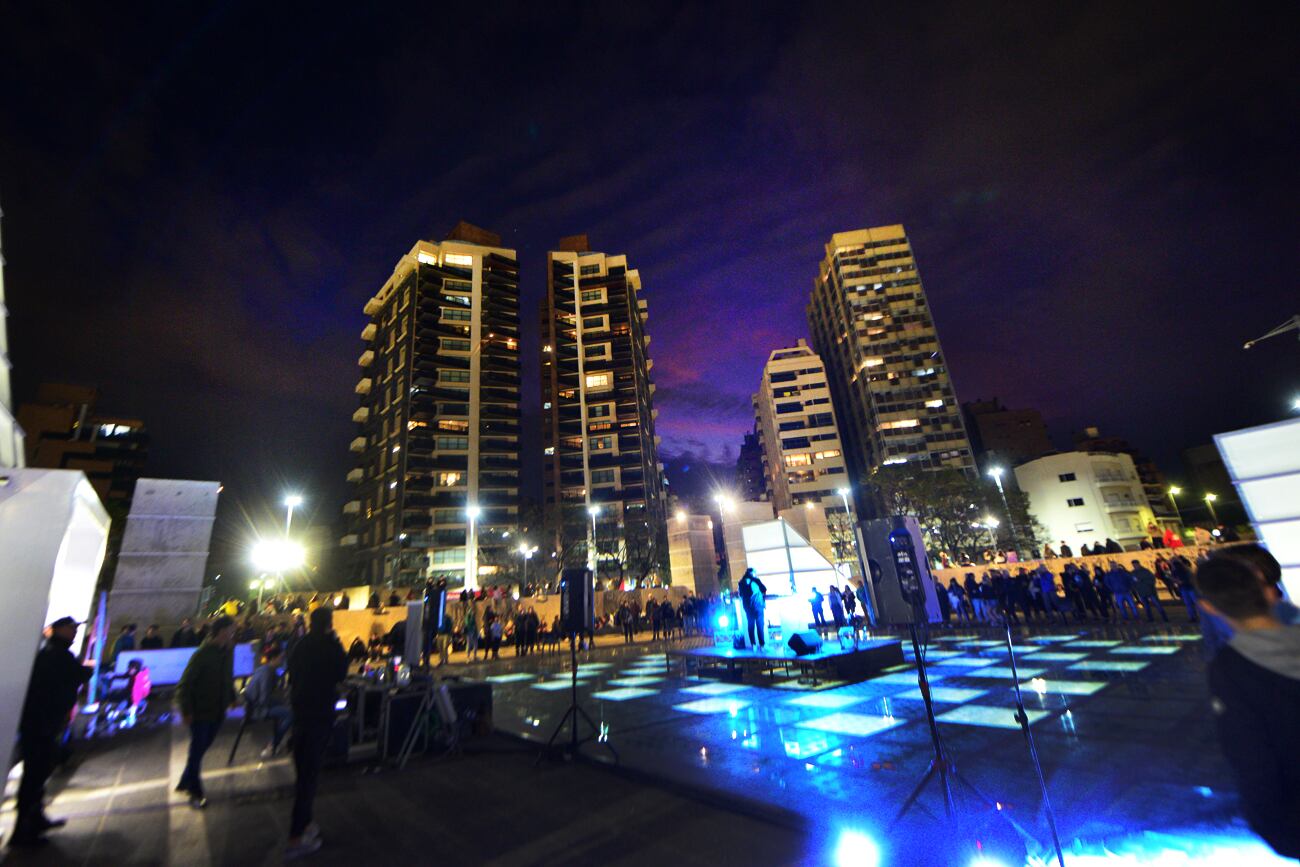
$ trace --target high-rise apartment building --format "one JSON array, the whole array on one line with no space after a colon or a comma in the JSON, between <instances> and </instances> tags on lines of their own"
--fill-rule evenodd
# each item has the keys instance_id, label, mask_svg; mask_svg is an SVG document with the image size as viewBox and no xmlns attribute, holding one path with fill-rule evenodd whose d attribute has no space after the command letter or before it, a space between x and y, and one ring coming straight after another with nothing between
<instances>
[{"instance_id":1,"label":"high-rise apartment building","mask_svg":"<svg viewBox=\"0 0 1300 867\"><path fill-rule=\"evenodd\" d=\"M881 465L906 463L925 470L954 469L973 474L975 465L962 416L910 244L901 224L834 234L826 247L807 312L814 350L823 358L845 445L851 477L856 481Z\"/></svg>"},{"instance_id":2,"label":"high-rise apartment building","mask_svg":"<svg viewBox=\"0 0 1300 867\"><path fill-rule=\"evenodd\" d=\"M971 443L981 469L985 471L992 467L999 466L1008 469L1051 453L1055 451L1041 413L1033 409L1012 410L1007 408L996 397L991 400L977 400L963 404L963 412Z\"/></svg>"},{"instance_id":3,"label":"high-rise apartment building","mask_svg":"<svg viewBox=\"0 0 1300 867\"><path fill-rule=\"evenodd\" d=\"M640 298L640 273L628 267L627 256L592 252L584 235L564 239L547 257L547 292L541 309L541 355L544 507L546 521L564 565L585 565L593 553L587 542L594 537L594 554L599 576L607 585L626 580L667 580L666 491L662 465L658 462L648 345L646 300Z\"/></svg>"},{"instance_id":4,"label":"high-rise apartment building","mask_svg":"<svg viewBox=\"0 0 1300 867\"><path fill-rule=\"evenodd\" d=\"M745 434L737 458L735 481L737 496L743 501L761 501L769 498L763 459L763 450L759 432L756 427L755 431ZM757 417L758 407L755 403L755 413Z\"/></svg>"},{"instance_id":5,"label":"high-rise apartment building","mask_svg":"<svg viewBox=\"0 0 1300 867\"><path fill-rule=\"evenodd\" d=\"M519 469L519 312L518 265L515 251L503 248L499 236L462 222L441 242L419 241L398 263L391 277L363 309L370 320L361 333L367 347L360 357L359 406L353 416L359 430L350 447L359 461L347 478L357 485L355 497L344 507L350 526L341 543L355 550L353 579L360 583L408 584L428 578L446 579L451 586L490 584L493 571L508 562L509 534L518 527Z\"/></svg>"},{"instance_id":6,"label":"high-rise apartment building","mask_svg":"<svg viewBox=\"0 0 1300 867\"><path fill-rule=\"evenodd\" d=\"M800 339L795 346L776 350L770 354L753 400L756 411L756 426L762 447L766 484L777 512L808 502L822 503L828 511L843 511L842 501L836 492L849 484L843 447L822 360Z\"/></svg>"},{"instance_id":7,"label":"high-rise apartment building","mask_svg":"<svg viewBox=\"0 0 1300 867\"><path fill-rule=\"evenodd\" d=\"M23 433L14 416L9 374L11 365L8 356L8 342L6 325L7 311L5 303L3 248L0 244L0 468L24 466L24 446ZM0 218L4 214L0 210Z\"/></svg>"}]
</instances>

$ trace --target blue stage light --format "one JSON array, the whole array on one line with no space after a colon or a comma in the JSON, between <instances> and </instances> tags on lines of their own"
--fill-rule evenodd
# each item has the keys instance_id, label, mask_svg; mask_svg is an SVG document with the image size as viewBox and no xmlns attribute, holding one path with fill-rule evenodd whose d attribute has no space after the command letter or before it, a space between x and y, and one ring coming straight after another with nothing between
<instances>
[{"instance_id":1,"label":"blue stage light","mask_svg":"<svg viewBox=\"0 0 1300 867\"><path fill-rule=\"evenodd\" d=\"M842 830L839 835L835 849L833 862L836 867L877 867L880 863L880 854L879 847L872 838L858 830Z\"/></svg>"},{"instance_id":2,"label":"blue stage light","mask_svg":"<svg viewBox=\"0 0 1300 867\"><path fill-rule=\"evenodd\" d=\"M730 622L730 618L726 615L720 615L717 619L717 624L720 629L725 629L729 628Z\"/></svg>"},{"instance_id":3,"label":"blue stage light","mask_svg":"<svg viewBox=\"0 0 1300 867\"><path fill-rule=\"evenodd\" d=\"M970 863L969 867L1008 867L1005 863L999 860L990 857L986 855L979 855Z\"/></svg>"}]
</instances>

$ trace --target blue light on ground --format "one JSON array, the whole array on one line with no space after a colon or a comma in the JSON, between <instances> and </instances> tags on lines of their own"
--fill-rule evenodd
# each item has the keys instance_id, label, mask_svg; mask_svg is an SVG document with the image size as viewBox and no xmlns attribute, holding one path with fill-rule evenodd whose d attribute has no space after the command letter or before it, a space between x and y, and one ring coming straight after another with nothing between
<instances>
[{"instance_id":1,"label":"blue light on ground","mask_svg":"<svg viewBox=\"0 0 1300 867\"><path fill-rule=\"evenodd\" d=\"M855 830L845 830L840 832L836 845L833 862L836 867L877 867L880 863L880 850L875 841L863 832Z\"/></svg>"}]
</instances>

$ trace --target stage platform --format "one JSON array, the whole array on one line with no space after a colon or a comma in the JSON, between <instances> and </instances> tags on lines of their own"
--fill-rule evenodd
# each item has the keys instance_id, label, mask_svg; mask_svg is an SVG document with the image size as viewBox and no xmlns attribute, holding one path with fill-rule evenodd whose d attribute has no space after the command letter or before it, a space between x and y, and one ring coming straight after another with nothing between
<instances>
[{"instance_id":1,"label":"stage platform","mask_svg":"<svg viewBox=\"0 0 1300 867\"><path fill-rule=\"evenodd\" d=\"M788 675L797 672L800 682L816 685L823 680L861 681L884 669L904 662L901 640L896 639L868 639L857 642L857 646L842 649L836 644L827 643L817 652L799 656L783 644L762 649L736 649L722 645L667 650L665 654L670 672L677 666L682 676L693 674L734 682L774 675L779 672Z\"/></svg>"}]
</instances>

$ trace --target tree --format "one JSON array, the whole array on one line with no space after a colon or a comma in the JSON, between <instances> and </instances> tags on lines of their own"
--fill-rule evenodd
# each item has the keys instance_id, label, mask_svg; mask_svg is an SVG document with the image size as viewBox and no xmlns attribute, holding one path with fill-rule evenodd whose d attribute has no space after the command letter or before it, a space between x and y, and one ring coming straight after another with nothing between
<instances>
[{"instance_id":1,"label":"tree","mask_svg":"<svg viewBox=\"0 0 1300 867\"><path fill-rule=\"evenodd\" d=\"M1029 513L1027 497L1019 490L1007 489L1006 494L1010 517L995 484L981 478L973 478L958 470L922 470L902 463L878 468L866 480L886 514L915 516L922 530L926 549L932 552L944 551L952 555L968 554L973 557L993 544L989 534L990 517L997 520L996 543L999 548L1019 547L1024 550L1037 545L1041 528Z\"/></svg>"}]
</instances>

